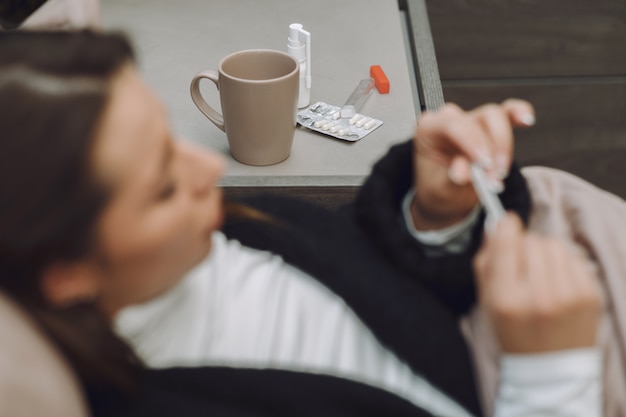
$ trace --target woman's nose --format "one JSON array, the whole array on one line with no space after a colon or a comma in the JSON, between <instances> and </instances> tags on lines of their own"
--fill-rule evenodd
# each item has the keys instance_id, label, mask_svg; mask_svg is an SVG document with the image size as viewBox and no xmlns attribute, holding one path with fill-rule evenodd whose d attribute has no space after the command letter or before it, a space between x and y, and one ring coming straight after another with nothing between
<instances>
[{"instance_id":1,"label":"woman's nose","mask_svg":"<svg viewBox=\"0 0 626 417\"><path fill-rule=\"evenodd\" d=\"M215 152L193 144L186 143L182 145L183 149L181 149L185 156L183 159L190 176L189 180L191 185L192 192L198 196L202 196L215 187L221 178L226 168L226 162L222 155Z\"/></svg>"}]
</instances>

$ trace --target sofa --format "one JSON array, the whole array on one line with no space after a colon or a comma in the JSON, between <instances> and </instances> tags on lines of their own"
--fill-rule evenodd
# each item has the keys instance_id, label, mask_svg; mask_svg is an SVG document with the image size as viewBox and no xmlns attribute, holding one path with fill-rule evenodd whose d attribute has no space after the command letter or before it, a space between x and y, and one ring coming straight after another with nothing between
<instances>
[{"instance_id":1,"label":"sofa","mask_svg":"<svg viewBox=\"0 0 626 417\"><path fill-rule=\"evenodd\" d=\"M0 292L0 417L84 417L88 415L85 403L76 379L59 353L48 341L28 315L5 295Z\"/></svg>"}]
</instances>

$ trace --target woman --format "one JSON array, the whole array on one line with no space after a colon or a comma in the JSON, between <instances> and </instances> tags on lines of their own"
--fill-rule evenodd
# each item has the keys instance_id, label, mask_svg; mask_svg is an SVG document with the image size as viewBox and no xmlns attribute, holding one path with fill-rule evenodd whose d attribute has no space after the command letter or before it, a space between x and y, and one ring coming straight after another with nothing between
<instances>
[{"instance_id":1,"label":"woman","mask_svg":"<svg viewBox=\"0 0 626 417\"><path fill-rule=\"evenodd\" d=\"M458 321L477 302L470 262L479 245L482 221L468 175L469 161L480 161L494 181L505 177L510 165L512 142L511 125L528 125L533 108L518 100L465 113L452 106L423 118L414 141L394 148L377 166L354 205L336 213L302 202L261 195L224 211L218 181L225 167L220 156L173 139L161 104L136 74L129 45L119 36L85 32L76 34L13 34L0 36L0 106L4 128L0 152L0 285L32 313L65 354L83 382L96 415L196 415L363 415L466 416L482 414L470 359ZM550 388L565 393L580 415L598 415L598 352L593 348L598 301L594 281L557 242L524 233L518 219L512 214L495 229L477 259L479 292L505 353L520 366L554 363L554 358L527 354L547 351L559 360L568 355L589 365L589 372L567 383L547 384L538 395L530 377L511 371L495 404L497 416L534 415L563 407L551 402ZM505 204L524 218L528 215L528 195L521 175L514 167L506 180ZM514 297L516 310L510 311L503 285L516 287L515 295L540 290L551 307L551 320L540 320L532 298ZM566 276L577 285L563 285ZM142 372L142 360L151 370Z\"/></svg>"}]
</instances>

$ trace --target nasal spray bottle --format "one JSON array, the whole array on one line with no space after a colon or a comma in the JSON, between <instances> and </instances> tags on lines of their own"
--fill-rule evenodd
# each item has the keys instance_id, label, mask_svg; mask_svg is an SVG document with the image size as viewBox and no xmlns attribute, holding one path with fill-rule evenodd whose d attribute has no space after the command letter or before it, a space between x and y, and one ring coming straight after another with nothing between
<instances>
[{"instance_id":1,"label":"nasal spray bottle","mask_svg":"<svg viewBox=\"0 0 626 417\"><path fill-rule=\"evenodd\" d=\"M289 25L289 33L287 49L288 54L292 56L299 62L300 66L299 94L298 101L298 108L303 108L309 105L310 101L311 77L311 34L303 29L303 25L298 23L294 23Z\"/></svg>"}]
</instances>

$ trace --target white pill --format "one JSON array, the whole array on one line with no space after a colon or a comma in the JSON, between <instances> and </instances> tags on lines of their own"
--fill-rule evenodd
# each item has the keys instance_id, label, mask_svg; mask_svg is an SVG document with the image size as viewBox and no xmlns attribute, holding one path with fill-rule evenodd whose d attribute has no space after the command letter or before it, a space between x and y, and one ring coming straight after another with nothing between
<instances>
[{"instance_id":1,"label":"white pill","mask_svg":"<svg viewBox=\"0 0 626 417\"><path fill-rule=\"evenodd\" d=\"M341 136L344 136L348 134L350 130L348 127L341 128L343 129L338 130L337 134Z\"/></svg>"},{"instance_id":2,"label":"white pill","mask_svg":"<svg viewBox=\"0 0 626 417\"><path fill-rule=\"evenodd\" d=\"M375 126L376 122L376 119L371 119L371 120L364 124L363 127L368 130Z\"/></svg>"},{"instance_id":3,"label":"white pill","mask_svg":"<svg viewBox=\"0 0 626 417\"><path fill-rule=\"evenodd\" d=\"M350 126L351 125L354 125L358 119L360 119L362 116L359 114L355 114L349 121Z\"/></svg>"},{"instance_id":4,"label":"white pill","mask_svg":"<svg viewBox=\"0 0 626 417\"><path fill-rule=\"evenodd\" d=\"M339 124L334 124L336 125L331 126L329 130L331 133L335 133L336 132L340 129L341 129L341 125Z\"/></svg>"},{"instance_id":5,"label":"white pill","mask_svg":"<svg viewBox=\"0 0 626 417\"><path fill-rule=\"evenodd\" d=\"M326 130L325 131L330 129L330 128L334 123L333 121L329 121L323 125L321 126L322 130Z\"/></svg>"},{"instance_id":6,"label":"white pill","mask_svg":"<svg viewBox=\"0 0 626 417\"><path fill-rule=\"evenodd\" d=\"M336 112L332 114L332 118L333 120L337 120L339 119L341 115L339 111L337 112Z\"/></svg>"},{"instance_id":7,"label":"white pill","mask_svg":"<svg viewBox=\"0 0 626 417\"><path fill-rule=\"evenodd\" d=\"M313 125L314 127L319 128L326 123L326 120L321 119L316 121L315 121Z\"/></svg>"},{"instance_id":8,"label":"white pill","mask_svg":"<svg viewBox=\"0 0 626 417\"><path fill-rule=\"evenodd\" d=\"M356 127L362 127L366 122L370 120L369 118L365 117L361 118L363 119L358 120L355 124Z\"/></svg>"}]
</instances>

